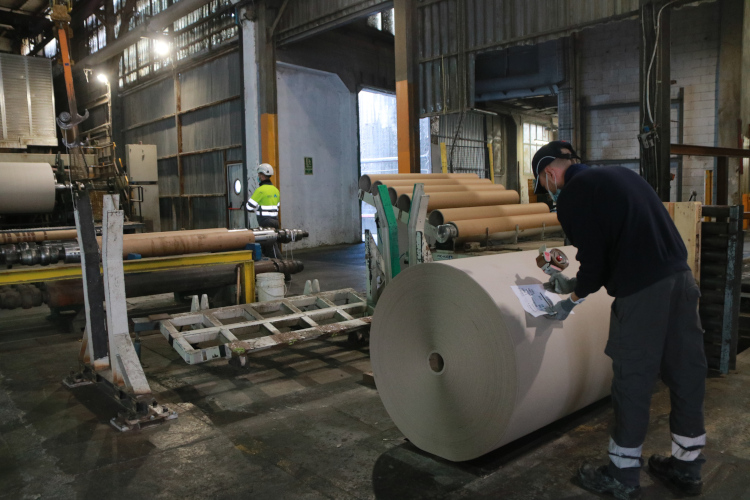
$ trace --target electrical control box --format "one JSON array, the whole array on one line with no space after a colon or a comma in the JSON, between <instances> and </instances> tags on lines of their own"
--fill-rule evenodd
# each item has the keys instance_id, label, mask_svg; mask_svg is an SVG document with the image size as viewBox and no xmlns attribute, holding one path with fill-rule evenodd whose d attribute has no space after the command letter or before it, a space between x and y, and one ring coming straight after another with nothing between
<instances>
[{"instance_id":1,"label":"electrical control box","mask_svg":"<svg viewBox=\"0 0 750 500\"><path fill-rule=\"evenodd\" d=\"M157 145L128 144L125 148L126 172L130 182L132 211L135 218L140 218L145 225L148 232L161 230L161 224L159 200L158 172L157 159Z\"/></svg>"},{"instance_id":2,"label":"electrical control box","mask_svg":"<svg viewBox=\"0 0 750 500\"><path fill-rule=\"evenodd\" d=\"M135 145L130 144L126 146L125 156L126 158L126 171L130 181L135 183L146 182L158 182L157 149L156 145L143 145L139 144Z\"/></svg>"}]
</instances>

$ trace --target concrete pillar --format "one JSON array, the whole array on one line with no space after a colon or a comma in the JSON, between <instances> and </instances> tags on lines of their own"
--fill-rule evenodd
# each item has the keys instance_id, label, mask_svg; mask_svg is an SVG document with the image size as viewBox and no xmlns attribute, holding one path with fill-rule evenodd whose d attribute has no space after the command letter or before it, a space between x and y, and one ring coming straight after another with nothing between
<instances>
[{"instance_id":1,"label":"concrete pillar","mask_svg":"<svg viewBox=\"0 0 750 500\"><path fill-rule=\"evenodd\" d=\"M247 8L241 14L241 49L243 69L242 73L244 114L244 131L247 198L257 186L256 166L261 162L261 145L259 99L259 73L256 37L257 25L254 19L253 9Z\"/></svg>"},{"instance_id":2,"label":"concrete pillar","mask_svg":"<svg viewBox=\"0 0 750 500\"><path fill-rule=\"evenodd\" d=\"M395 53L397 112L398 163L399 173L420 173L419 118L419 110L417 44L417 9L415 0L394 0L395 22Z\"/></svg>"},{"instance_id":3,"label":"concrete pillar","mask_svg":"<svg viewBox=\"0 0 750 500\"><path fill-rule=\"evenodd\" d=\"M719 3L721 12L720 21L719 73L718 82L717 109L717 146L735 148L741 147L739 141L742 125L742 115L738 111L741 107L742 68L743 50L743 0L724 0ZM741 204L740 176L739 172L741 159L730 158L728 164L727 181L727 202L731 205Z\"/></svg>"}]
</instances>

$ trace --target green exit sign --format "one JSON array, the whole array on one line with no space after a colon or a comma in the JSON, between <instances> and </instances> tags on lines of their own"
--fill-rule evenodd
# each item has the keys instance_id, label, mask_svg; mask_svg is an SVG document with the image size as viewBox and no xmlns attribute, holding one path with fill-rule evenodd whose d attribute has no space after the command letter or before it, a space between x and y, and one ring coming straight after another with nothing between
<instances>
[{"instance_id":1,"label":"green exit sign","mask_svg":"<svg viewBox=\"0 0 750 500\"><path fill-rule=\"evenodd\" d=\"M305 175L313 175L313 159L310 157L305 157L304 160L304 171Z\"/></svg>"}]
</instances>

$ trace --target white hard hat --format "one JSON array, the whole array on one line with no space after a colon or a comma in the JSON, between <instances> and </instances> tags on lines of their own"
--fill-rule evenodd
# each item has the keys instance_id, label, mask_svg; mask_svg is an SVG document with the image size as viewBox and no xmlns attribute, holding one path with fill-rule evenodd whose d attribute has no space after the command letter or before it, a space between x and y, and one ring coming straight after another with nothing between
<instances>
[{"instance_id":1,"label":"white hard hat","mask_svg":"<svg viewBox=\"0 0 750 500\"><path fill-rule=\"evenodd\" d=\"M270 177L274 175L274 170L272 166L267 163L263 163L259 165L258 169L258 173L261 174L265 175Z\"/></svg>"}]
</instances>

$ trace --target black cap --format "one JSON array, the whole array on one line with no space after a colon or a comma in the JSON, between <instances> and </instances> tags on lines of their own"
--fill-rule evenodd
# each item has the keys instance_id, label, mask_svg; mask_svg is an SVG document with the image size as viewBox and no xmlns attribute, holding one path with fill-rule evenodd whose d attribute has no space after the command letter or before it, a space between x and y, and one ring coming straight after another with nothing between
<instances>
[{"instance_id":1,"label":"black cap","mask_svg":"<svg viewBox=\"0 0 750 500\"><path fill-rule=\"evenodd\" d=\"M532 160L532 171L535 179L534 186L534 194L542 194L546 192L545 188L539 184L539 175L555 158L571 159L575 158L580 159L570 143L566 141L552 141L541 147L535 154ZM570 156L566 153L562 153L562 149L566 149L570 151Z\"/></svg>"}]
</instances>

